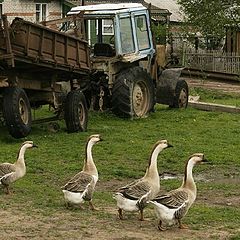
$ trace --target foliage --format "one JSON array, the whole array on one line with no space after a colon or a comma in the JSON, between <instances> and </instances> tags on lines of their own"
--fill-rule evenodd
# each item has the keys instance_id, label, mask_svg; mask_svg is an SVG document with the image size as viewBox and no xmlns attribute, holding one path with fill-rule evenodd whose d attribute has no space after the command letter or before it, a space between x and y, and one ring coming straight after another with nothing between
<instances>
[{"instance_id":1,"label":"foliage","mask_svg":"<svg viewBox=\"0 0 240 240\"><path fill-rule=\"evenodd\" d=\"M159 44L166 44L166 42L167 30L166 25L156 24L158 25L152 24L152 29L151 29L156 40L156 43Z\"/></svg>"},{"instance_id":2,"label":"foliage","mask_svg":"<svg viewBox=\"0 0 240 240\"><path fill-rule=\"evenodd\" d=\"M192 25L196 30L196 34L199 30L205 37L213 37L217 40L221 39L225 34L225 29L226 25L229 25L239 27L240 15L240 11L239 0L202 0L198 1L192 0L193 1L185 0L178 0L182 10L186 17L186 22Z\"/></svg>"}]
</instances>

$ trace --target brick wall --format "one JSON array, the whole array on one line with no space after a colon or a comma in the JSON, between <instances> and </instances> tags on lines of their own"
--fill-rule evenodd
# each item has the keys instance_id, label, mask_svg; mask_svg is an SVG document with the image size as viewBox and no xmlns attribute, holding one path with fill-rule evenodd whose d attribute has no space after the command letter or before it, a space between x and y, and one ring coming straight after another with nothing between
<instances>
[{"instance_id":1,"label":"brick wall","mask_svg":"<svg viewBox=\"0 0 240 240\"><path fill-rule=\"evenodd\" d=\"M4 0L2 4L3 14L5 14L8 16L8 20L11 22L15 17L20 17L24 19L29 21L36 22L36 1L32 0ZM62 15L62 8L61 4L59 0L54 0L52 1L46 1L47 5L47 20L51 20L53 19L60 18ZM42 2L44 1L39 1Z\"/></svg>"}]
</instances>

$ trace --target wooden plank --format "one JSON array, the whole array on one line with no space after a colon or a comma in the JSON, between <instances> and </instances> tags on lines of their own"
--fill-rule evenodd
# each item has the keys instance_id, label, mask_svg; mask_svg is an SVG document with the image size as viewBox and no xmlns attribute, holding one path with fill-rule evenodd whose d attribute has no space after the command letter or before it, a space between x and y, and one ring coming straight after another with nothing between
<instances>
[{"instance_id":1,"label":"wooden plank","mask_svg":"<svg viewBox=\"0 0 240 240\"><path fill-rule=\"evenodd\" d=\"M9 61L7 61L10 66L14 68L15 66L14 56L13 54L10 38L9 28L8 24L7 17L8 16L4 15L2 17L4 29L5 38L6 50L8 55L12 57L7 60Z\"/></svg>"},{"instance_id":2,"label":"wooden plank","mask_svg":"<svg viewBox=\"0 0 240 240\"><path fill-rule=\"evenodd\" d=\"M189 107L192 107L200 110L209 111L225 112L232 113L240 113L240 108L238 107L225 105L210 103L201 102L189 101L188 104Z\"/></svg>"}]
</instances>

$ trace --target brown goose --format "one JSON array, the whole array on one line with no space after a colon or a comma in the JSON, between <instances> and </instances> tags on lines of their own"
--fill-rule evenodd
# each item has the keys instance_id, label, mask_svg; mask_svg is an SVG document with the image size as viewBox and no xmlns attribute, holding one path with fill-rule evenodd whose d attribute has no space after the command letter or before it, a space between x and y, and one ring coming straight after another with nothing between
<instances>
[{"instance_id":1,"label":"brown goose","mask_svg":"<svg viewBox=\"0 0 240 240\"><path fill-rule=\"evenodd\" d=\"M87 143L86 144L85 154L86 154L82 171L78 173L72 178L62 187L62 191L67 205L72 204L80 204L84 202L84 201L88 201L90 207L93 211L95 209L92 203L92 198L95 188L95 186L98 180L98 172L93 160L92 153L92 146L102 140L99 134L95 134L97 135L91 135L88 139Z\"/></svg>"},{"instance_id":2,"label":"brown goose","mask_svg":"<svg viewBox=\"0 0 240 240\"><path fill-rule=\"evenodd\" d=\"M187 213L189 209L196 199L197 191L196 185L193 178L192 171L193 167L197 164L208 162L204 157L204 154L200 153L194 153L189 159L186 164L185 168L185 172L183 182L180 188L171 191L166 194L159 194L154 200L150 201L154 206L156 214L159 220L158 228L162 231L166 230L166 226L170 226L178 223L180 229L187 228L187 226L182 224L181 220Z\"/></svg>"},{"instance_id":3,"label":"brown goose","mask_svg":"<svg viewBox=\"0 0 240 240\"><path fill-rule=\"evenodd\" d=\"M160 189L160 182L159 175L157 167L157 162L158 154L164 149L173 146L166 141L168 140L162 140L157 142L156 142L152 150L149 161L149 165L143 178L135 181L119 189L119 191L114 194L114 197L117 201L118 210L119 218L123 220L123 211L140 211L140 220L143 220L143 210L147 203L147 201L152 199L157 194Z\"/></svg>"},{"instance_id":4,"label":"brown goose","mask_svg":"<svg viewBox=\"0 0 240 240\"><path fill-rule=\"evenodd\" d=\"M26 168L25 163L24 156L26 149L36 147L38 146L34 145L32 141L25 141L21 146L21 147L18 154L17 161L14 163L4 163L0 164L0 184L2 184L5 189L7 194L11 193L10 192L9 185L19 179L23 177L26 173Z\"/></svg>"}]
</instances>

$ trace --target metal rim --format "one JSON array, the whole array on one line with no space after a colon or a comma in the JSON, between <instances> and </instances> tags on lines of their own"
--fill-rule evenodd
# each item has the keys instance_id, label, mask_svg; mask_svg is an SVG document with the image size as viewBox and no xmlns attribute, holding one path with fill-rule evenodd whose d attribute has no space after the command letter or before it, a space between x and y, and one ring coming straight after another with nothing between
<instances>
[{"instance_id":1,"label":"metal rim","mask_svg":"<svg viewBox=\"0 0 240 240\"><path fill-rule=\"evenodd\" d=\"M24 124L28 124L29 120L29 116L28 109L27 105L23 98L20 98L19 101L19 111L20 117Z\"/></svg>"},{"instance_id":2,"label":"metal rim","mask_svg":"<svg viewBox=\"0 0 240 240\"><path fill-rule=\"evenodd\" d=\"M84 105L81 103L79 103L78 114L80 125L83 126L85 121L85 116Z\"/></svg>"},{"instance_id":3,"label":"metal rim","mask_svg":"<svg viewBox=\"0 0 240 240\"><path fill-rule=\"evenodd\" d=\"M139 82L134 85L133 92L133 105L134 111L136 115L136 116L140 117L146 114L148 108L149 102L149 94L148 90L146 86L143 82Z\"/></svg>"},{"instance_id":4,"label":"metal rim","mask_svg":"<svg viewBox=\"0 0 240 240\"><path fill-rule=\"evenodd\" d=\"M187 94L188 96L187 91L185 88L182 88L179 95L178 103L180 108L183 108L187 106L188 99L186 98L188 97Z\"/></svg>"}]
</instances>

